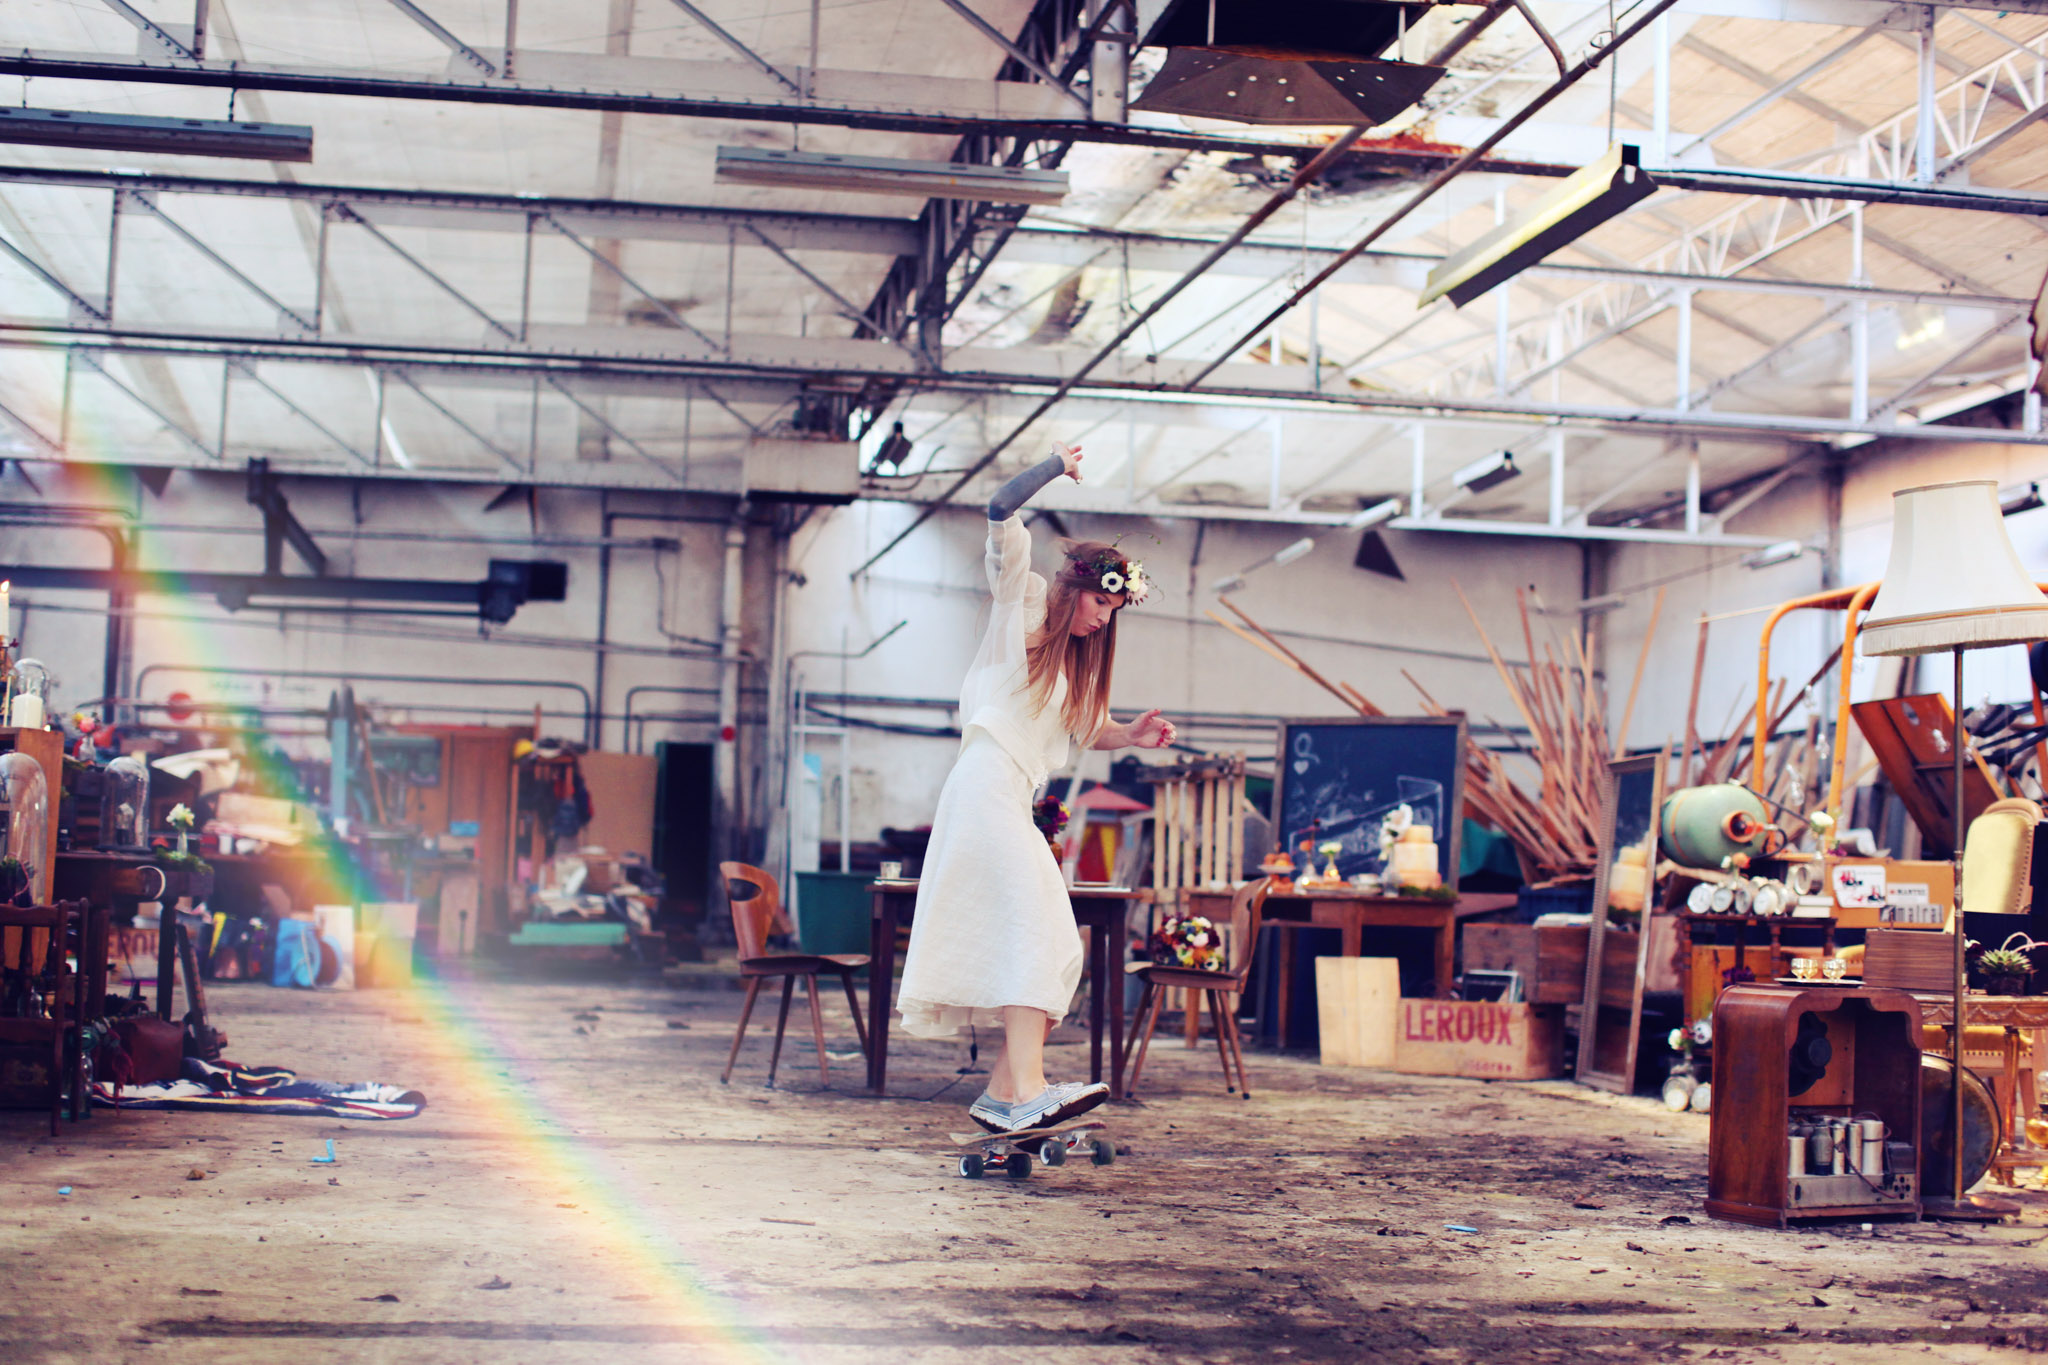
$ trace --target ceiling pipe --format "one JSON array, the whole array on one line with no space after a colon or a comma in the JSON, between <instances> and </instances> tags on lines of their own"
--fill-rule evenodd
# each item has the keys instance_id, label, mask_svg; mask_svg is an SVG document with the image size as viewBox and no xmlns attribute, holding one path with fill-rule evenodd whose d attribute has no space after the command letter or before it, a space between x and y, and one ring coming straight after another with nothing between
<instances>
[{"instance_id":1,"label":"ceiling pipe","mask_svg":"<svg viewBox=\"0 0 2048 1365\"><path fill-rule=\"evenodd\" d=\"M1492 149L1677 4L1679 0L1656 0L1640 18L1617 34L1610 41L1560 75L1558 80L1495 129L1491 134L1433 177L1421 190L1352 245L1327 263L1325 267L1219 353L1218 357L1185 382L1171 387L1189 391L1254 341L1266 335L1279 320L1464 171L1482 159Z\"/></svg>"},{"instance_id":2,"label":"ceiling pipe","mask_svg":"<svg viewBox=\"0 0 2048 1365\"><path fill-rule=\"evenodd\" d=\"M1119 333L1067 378L984 456L968 468L899 533L854 570L849 578L857 580L925 523L1026 432L1179 295L1335 164L1373 125L1353 125L1320 150L1242 224L1128 322ZM1514 2L1510 0L1492 0L1484 12L1434 55L1424 60L1426 65L1442 65L1447 55L1460 51ZM1661 0L1660 9L1675 4L1677 0Z\"/></svg>"}]
</instances>

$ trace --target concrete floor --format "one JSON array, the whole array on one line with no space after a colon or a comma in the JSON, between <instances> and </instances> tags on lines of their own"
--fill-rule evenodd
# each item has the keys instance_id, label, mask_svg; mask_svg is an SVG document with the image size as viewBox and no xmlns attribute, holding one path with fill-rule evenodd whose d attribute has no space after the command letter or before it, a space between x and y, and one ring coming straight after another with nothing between
<instances>
[{"instance_id":1,"label":"concrete floor","mask_svg":"<svg viewBox=\"0 0 2048 1365\"><path fill-rule=\"evenodd\" d=\"M1064 1361L1991 1360L2048 1352L2048 1192L2032 1192L2023 1224L1985 1229L1928 1224L1762 1231L1703 1218L1706 1120L1557 1083L1498 1084L1325 1070L1302 1058L1252 1055L1253 1099L1226 1097L1213 1051L1155 1046L1145 1102L1107 1111L1123 1157L1010 1179L960 1180L944 1147L978 1085L949 1046L901 1044L893 1055L891 1099L862 1096L857 1060L834 1063L834 1089L821 1091L799 1004L778 1090L763 1090L768 1038L758 1024L730 1088L717 1084L738 998L724 988L480 982L320 996L225 984L211 994L236 1059L293 1066L309 1077L398 1081L428 1093L430 1109L410 1122L357 1123L215 1114L102 1114L50 1141L35 1115L0 1114L0 1358L10 1362L240 1361ZM1056 1075L1079 1075L1085 1048L1068 1028L1050 1054ZM835 1050L854 1050L843 1002L828 1017ZM333 1137L339 1164L308 1165Z\"/></svg>"}]
</instances>

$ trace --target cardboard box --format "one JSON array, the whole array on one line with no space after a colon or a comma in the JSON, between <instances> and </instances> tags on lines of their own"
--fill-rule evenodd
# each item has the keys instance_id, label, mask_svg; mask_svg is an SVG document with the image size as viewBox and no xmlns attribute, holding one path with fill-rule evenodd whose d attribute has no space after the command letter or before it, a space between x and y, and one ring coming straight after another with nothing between
<instances>
[{"instance_id":1,"label":"cardboard box","mask_svg":"<svg viewBox=\"0 0 2048 1365\"><path fill-rule=\"evenodd\" d=\"M1394 1065L1395 1037L1400 999L1399 960L1387 958L1320 957L1315 960L1315 970L1322 1066L1387 1068Z\"/></svg>"},{"instance_id":2,"label":"cardboard box","mask_svg":"<svg viewBox=\"0 0 2048 1365\"><path fill-rule=\"evenodd\" d=\"M1400 1004L1393 1069L1402 1073L1516 1080L1552 1078L1563 1074L1562 1021L1558 1007L1403 998Z\"/></svg>"},{"instance_id":3,"label":"cardboard box","mask_svg":"<svg viewBox=\"0 0 2048 1365\"><path fill-rule=\"evenodd\" d=\"M413 981L412 965L418 906L412 903L365 903L360 907L358 928L355 939L355 974L357 986L365 988L405 986Z\"/></svg>"},{"instance_id":4,"label":"cardboard box","mask_svg":"<svg viewBox=\"0 0 2048 1365\"><path fill-rule=\"evenodd\" d=\"M1886 900L1902 889L1914 900L1922 900L1942 911L1936 928L1946 924L1948 911L1954 905L1954 867L1949 861L1844 858L1827 860L1824 892L1833 899L1838 928L1871 928L1891 922L1882 912Z\"/></svg>"}]
</instances>

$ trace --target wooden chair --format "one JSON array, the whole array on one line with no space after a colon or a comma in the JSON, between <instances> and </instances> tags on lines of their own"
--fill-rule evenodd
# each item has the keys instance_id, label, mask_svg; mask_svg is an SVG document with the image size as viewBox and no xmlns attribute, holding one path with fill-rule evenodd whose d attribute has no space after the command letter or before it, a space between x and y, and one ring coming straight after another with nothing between
<instances>
[{"instance_id":1,"label":"wooden chair","mask_svg":"<svg viewBox=\"0 0 2048 1365\"><path fill-rule=\"evenodd\" d=\"M68 1092L74 1122L84 1113L83 1030L89 942L87 906L83 901L27 908L0 907L0 1011L0 1042L47 1055L38 1063L26 1065L9 1082L26 1087L36 1070L47 1083L51 1135L55 1137ZM67 953L77 951L81 970L73 971L67 963Z\"/></svg>"},{"instance_id":2,"label":"wooden chair","mask_svg":"<svg viewBox=\"0 0 2048 1365\"><path fill-rule=\"evenodd\" d=\"M739 953L740 974L748 981L742 1012L721 1083L728 1083L763 981L776 977L784 981L767 1084L773 1086L795 982L804 980L822 1081L830 1084L817 979L821 973L836 973L841 979L864 1056L870 1051L863 1015L854 990L851 974L871 961L865 954L818 955L768 951L767 940L772 933L795 934L781 903L779 887L773 876L759 868L736 862L722 862L719 869L725 881ZM756 894L745 901L732 896L732 884L737 882L755 887Z\"/></svg>"},{"instance_id":3,"label":"wooden chair","mask_svg":"<svg viewBox=\"0 0 2048 1365\"><path fill-rule=\"evenodd\" d=\"M1227 943L1231 962L1220 972L1148 963L1132 963L1125 969L1145 982L1129 1038L1138 1043L1136 1058L1124 1087L1125 1097L1134 1099L1148 1048L1169 988L1187 991L1190 1016L1198 1013L1200 998L1206 998L1215 1028L1227 1088L1250 1098L1242 1055L1241 1038L1234 1019L1235 999L1244 991L1270 880L1262 879L1242 886L1234 896ZM1232 1085L1233 1062L1237 1071Z\"/></svg>"}]
</instances>

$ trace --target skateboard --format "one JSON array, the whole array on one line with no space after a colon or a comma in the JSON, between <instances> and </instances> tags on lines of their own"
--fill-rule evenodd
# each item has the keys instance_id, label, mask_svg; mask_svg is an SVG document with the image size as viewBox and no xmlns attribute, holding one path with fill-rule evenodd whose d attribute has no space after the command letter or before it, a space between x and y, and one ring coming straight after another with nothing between
<instances>
[{"instance_id":1,"label":"skateboard","mask_svg":"<svg viewBox=\"0 0 2048 1365\"><path fill-rule=\"evenodd\" d=\"M1083 1119L1062 1124L1005 1133L949 1133L959 1152L958 1169L961 1176L971 1179L980 1178L991 1168L1000 1168L1014 1178L1028 1178L1034 1163L1050 1167L1063 1165L1071 1153L1086 1151L1094 1165L1107 1166L1115 1160L1115 1145L1105 1137L1093 1136L1107 1126L1102 1120Z\"/></svg>"}]
</instances>

